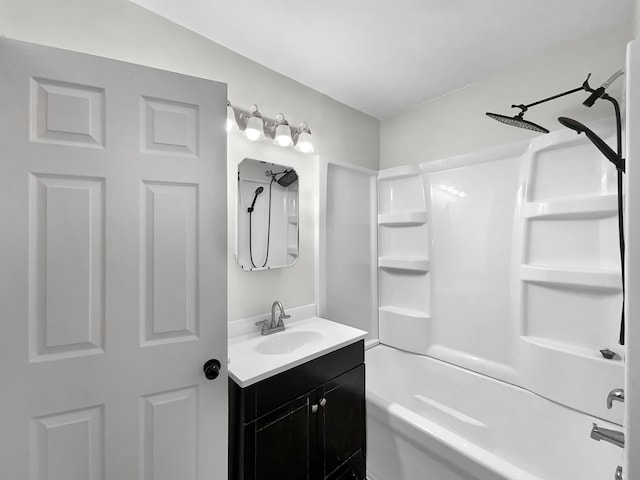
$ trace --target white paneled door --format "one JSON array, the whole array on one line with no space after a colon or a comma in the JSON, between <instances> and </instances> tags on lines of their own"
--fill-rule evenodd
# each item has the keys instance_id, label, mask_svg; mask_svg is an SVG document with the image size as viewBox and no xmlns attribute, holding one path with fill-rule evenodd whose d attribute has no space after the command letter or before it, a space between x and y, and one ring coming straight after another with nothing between
<instances>
[{"instance_id":1,"label":"white paneled door","mask_svg":"<svg viewBox=\"0 0 640 480\"><path fill-rule=\"evenodd\" d=\"M111 60L23 43L0 38L0 474L2 480L221 480L227 477L226 221L226 141L223 124L226 113L226 88L223 84ZM209 381L202 367L211 358L221 362L219 379Z\"/></svg>"}]
</instances>

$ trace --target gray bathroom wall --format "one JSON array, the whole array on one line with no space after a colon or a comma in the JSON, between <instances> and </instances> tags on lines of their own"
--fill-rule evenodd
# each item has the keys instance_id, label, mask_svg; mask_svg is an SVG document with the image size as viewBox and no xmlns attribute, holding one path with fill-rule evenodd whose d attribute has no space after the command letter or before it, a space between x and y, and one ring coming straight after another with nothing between
<instances>
[{"instance_id":1,"label":"gray bathroom wall","mask_svg":"<svg viewBox=\"0 0 640 480\"><path fill-rule=\"evenodd\" d=\"M588 36L577 40L561 42L532 58L523 58L520 63L490 76L481 81L418 106L397 116L381 121L380 168L386 168L408 164L415 164L477 151L509 143L530 139L536 134L530 131L504 125L485 116L485 111L514 116L519 110L510 108L512 104L527 104L580 86L588 73L592 73L590 85L596 88L619 69L624 68L626 44L634 37L632 16L621 20L617 29L595 31ZM526 114L526 118L552 131L561 128L556 118L562 114L586 122L613 115L609 102L599 102L590 109L581 105L586 96L577 93L555 101L531 108ZM607 92L621 99L623 81L619 79Z\"/></svg>"},{"instance_id":2,"label":"gray bathroom wall","mask_svg":"<svg viewBox=\"0 0 640 480\"><path fill-rule=\"evenodd\" d=\"M238 135L230 135L228 144L229 212L228 229L229 235L228 258L228 319L247 317L267 311L273 300L280 299L287 308L314 303L314 284L317 214L318 158L375 169L379 167L379 121L317 92L168 21L126 0L0 0L0 35L16 39L102 56L228 83L228 98L232 103L245 108L256 102L264 115L273 118L279 112L284 112L292 125L307 120L312 130L317 156L305 155L264 143L254 144ZM234 232L233 223L235 194L233 180L237 165L245 156L293 166L299 171L301 180L300 259L295 266L287 269L261 272L243 272L236 264L233 252Z\"/></svg>"}]
</instances>

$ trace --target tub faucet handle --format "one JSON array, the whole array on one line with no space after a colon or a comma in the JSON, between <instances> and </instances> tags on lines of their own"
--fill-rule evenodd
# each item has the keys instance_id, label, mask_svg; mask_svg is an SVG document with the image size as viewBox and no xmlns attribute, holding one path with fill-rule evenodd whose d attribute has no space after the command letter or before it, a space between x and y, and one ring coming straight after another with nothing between
<instances>
[{"instance_id":1,"label":"tub faucet handle","mask_svg":"<svg viewBox=\"0 0 640 480\"><path fill-rule=\"evenodd\" d=\"M624 390L622 389L615 389L610 392L609 393L607 397L607 409L611 409L614 401L624 402L625 398Z\"/></svg>"}]
</instances>

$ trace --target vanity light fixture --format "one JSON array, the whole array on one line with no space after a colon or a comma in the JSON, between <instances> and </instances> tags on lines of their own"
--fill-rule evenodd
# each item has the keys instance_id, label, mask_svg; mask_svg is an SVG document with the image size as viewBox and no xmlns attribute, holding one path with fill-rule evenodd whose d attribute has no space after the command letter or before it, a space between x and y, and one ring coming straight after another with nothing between
<instances>
[{"instance_id":1,"label":"vanity light fixture","mask_svg":"<svg viewBox=\"0 0 640 480\"><path fill-rule=\"evenodd\" d=\"M294 138L295 145L295 149L304 153L312 153L314 150L312 139L311 132L306 122L302 122L299 126L296 134Z\"/></svg>"},{"instance_id":2,"label":"vanity light fixture","mask_svg":"<svg viewBox=\"0 0 640 480\"><path fill-rule=\"evenodd\" d=\"M236 118L234 109L230 102L227 102L227 110L226 131L228 132L236 130L240 129L239 128Z\"/></svg>"},{"instance_id":3,"label":"vanity light fixture","mask_svg":"<svg viewBox=\"0 0 640 480\"><path fill-rule=\"evenodd\" d=\"M264 125L261 114L258 109L258 106L254 104L250 108L249 115L244 132L244 134L249 140L254 141L263 140L265 137L264 129Z\"/></svg>"},{"instance_id":4,"label":"vanity light fixture","mask_svg":"<svg viewBox=\"0 0 640 480\"><path fill-rule=\"evenodd\" d=\"M227 119L226 126L227 133L237 129L242 132L246 138L252 141L260 141L268 137L273 140L273 144L283 147L293 147L297 150L303 153L310 153L314 152L314 148L310 129L307 123L303 122L296 128L290 126L283 113L278 113L274 119L263 117L256 104L252 105L248 111L234 106L229 102L227 102Z\"/></svg>"},{"instance_id":5,"label":"vanity light fixture","mask_svg":"<svg viewBox=\"0 0 640 480\"><path fill-rule=\"evenodd\" d=\"M278 113L275 118L274 131L274 143L280 146L285 147L291 146L293 144L293 140L291 134L291 129L287 121L282 113Z\"/></svg>"}]
</instances>

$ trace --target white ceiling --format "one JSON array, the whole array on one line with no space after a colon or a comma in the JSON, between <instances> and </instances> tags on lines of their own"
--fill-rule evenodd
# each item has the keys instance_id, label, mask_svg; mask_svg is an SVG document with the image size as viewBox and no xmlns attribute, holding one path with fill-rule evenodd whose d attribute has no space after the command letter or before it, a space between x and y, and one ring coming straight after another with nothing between
<instances>
[{"instance_id":1,"label":"white ceiling","mask_svg":"<svg viewBox=\"0 0 640 480\"><path fill-rule=\"evenodd\" d=\"M629 23L634 11L634 0L268 0L132 0L138 4L234 51L372 116L383 119L424 102L477 81L491 73L531 56L557 42L582 36L591 31Z\"/></svg>"}]
</instances>

